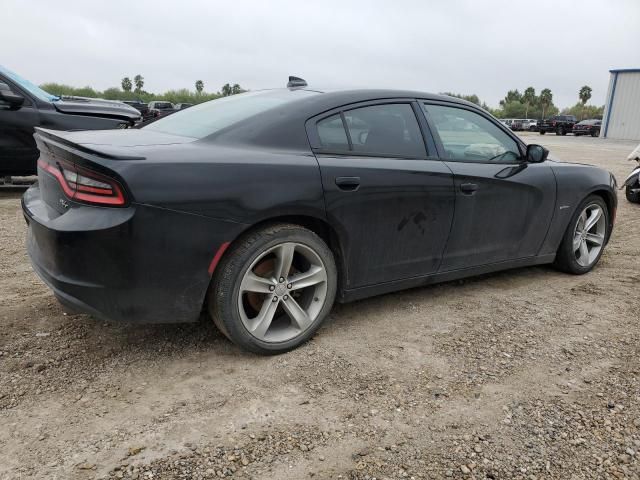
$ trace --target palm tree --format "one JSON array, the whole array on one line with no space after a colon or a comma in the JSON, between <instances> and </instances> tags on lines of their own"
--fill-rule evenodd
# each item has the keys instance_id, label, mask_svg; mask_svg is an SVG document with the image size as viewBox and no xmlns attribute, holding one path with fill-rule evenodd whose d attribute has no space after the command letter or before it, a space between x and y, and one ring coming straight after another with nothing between
<instances>
[{"instance_id":1,"label":"palm tree","mask_svg":"<svg viewBox=\"0 0 640 480\"><path fill-rule=\"evenodd\" d=\"M547 88L546 88L541 91L541 93L539 99L539 101L543 109L542 112L543 116L542 114L543 120L545 116L545 109L546 109L552 104L552 100L553 96L551 90Z\"/></svg>"},{"instance_id":2,"label":"palm tree","mask_svg":"<svg viewBox=\"0 0 640 480\"><path fill-rule=\"evenodd\" d=\"M202 80L197 80L195 83L195 88L198 94L201 94L204 88L204 84Z\"/></svg>"},{"instance_id":3,"label":"palm tree","mask_svg":"<svg viewBox=\"0 0 640 480\"><path fill-rule=\"evenodd\" d=\"M528 110L530 106L531 105L535 103L536 98L535 93L535 89L532 87L528 87L524 92L523 96L522 94L521 102L525 104L526 106L525 112L525 116L528 120Z\"/></svg>"},{"instance_id":4,"label":"palm tree","mask_svg":"<svg viewBox=\"0 0 640 480\"><path fill-rule=\"evenodd\" d=\"M579 91L579 98L582 104L582 109L581 116L583 120L584 118L584 108L586 104L591 97L592 91L591 87L584 85Z\"/></svg>"},{"instance_id":5,"label":"palm tree","mask_svg":"<svg viewBox=\"0 0 640 480\"><path fill-rule=\"evenodd\" d=\"M138 93L140 93L141 92L144 85L144 78L139 74L137 74L134 78L134 82L136 87L135 91Z\"/></svg>"},{"instance_id":6,"label":"palm tree","mask_svg":"<svg viewBox=\"0 0 640 480\"><path fill-rule=\"evenodd\" d=\"M128 77L124 77L121 82L121 86L123 91L128 92L130 92L132 88L132 83L130 78Z\"/></svg>"}]
</instances>

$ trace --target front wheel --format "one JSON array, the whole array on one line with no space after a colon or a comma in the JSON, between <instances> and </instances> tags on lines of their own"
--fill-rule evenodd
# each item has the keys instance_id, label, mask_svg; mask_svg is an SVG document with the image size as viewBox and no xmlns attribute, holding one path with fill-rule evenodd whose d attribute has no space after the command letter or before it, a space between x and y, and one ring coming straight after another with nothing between
<instances>
[{"instance_id":1,"label":"front wheel","mask_svg":"<svg viewBox=\"0 0 640 480\"><path fill-rule=\"evenodd\" d=\"M638 183L634 185L627 185L625 189L625 194L628 201L632 203L640 203L640 183Z\"/></svg>"},{"instance_id":2,"label":"front wheel","mask_svg":"<svg viewBox=\"0 0 640 480\"><path fill-rule=\"evenodd\" d=\"M600 133L600 131L598 130L594 130L591 132L591 136L594 137L599 137Z\"/></svg>"},{"instance_id":3,"label":"front wheel","mask_svg":"<svg viewBox=\"0 0 640 480\"><path fill-rule=\"evenodd\" d=\"M217 327L232 341L243 348L261 354L277 354L293 349L308 340L320 326L331 309L335 298L337 282L337 273L333 254L324 241L308 229L293 224L277 224L253 231L236 241L217 268L209 294L209 311Z\"/></svg>"},{"instance_id":4,"label":"front wheel","mask_svg":"<svg viewBox=\"0 0 640 480\"><path fill-rule=\"evenodd\" d=\"M568 226L556 256L555 266L565 272L575 274L583 274L589 272L598 262L603 252L605 243L608 237L609 221L609 215L607 207L601 196L591 195L584 200L574 214Z\"/></svg>"},{"instance_id":5,"label":"front wheel","mask_svg":"<svg viewBox=\"0 0 640 480\"><path fill-rule=\"evenodd\" d=\"M540 135L545 135L546 132L544 130L540 130Z\"/></svg>"}]
</instances>

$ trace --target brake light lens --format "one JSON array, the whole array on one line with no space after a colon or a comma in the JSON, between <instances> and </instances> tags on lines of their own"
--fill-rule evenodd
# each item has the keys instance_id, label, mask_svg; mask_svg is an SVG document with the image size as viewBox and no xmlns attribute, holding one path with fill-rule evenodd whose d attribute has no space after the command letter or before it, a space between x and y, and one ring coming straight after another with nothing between
<instances>
[{"instance_id":1,"label":"brake light lens","mask_svg":"<svg viewBox=\"0 0 640 480\"><path fill-rule=\"evenodd\" d=\"M59 161L55 164L48 163L41 159L38 159L38 166L55 177L66 195L71 199L80 202L97 205L110 206L124 206L126 202L122 189L116 181L104 175L75 165L64 161Z\"/></svg>"}]
</instances>

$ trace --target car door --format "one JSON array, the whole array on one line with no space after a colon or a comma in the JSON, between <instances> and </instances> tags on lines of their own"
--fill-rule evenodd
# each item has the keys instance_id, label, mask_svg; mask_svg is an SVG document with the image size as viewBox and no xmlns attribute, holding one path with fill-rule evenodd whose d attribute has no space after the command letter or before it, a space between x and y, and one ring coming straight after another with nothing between
<instances>
[{"instance_id":1,"label":"car door","mask_svg":"<svg viewBox=\"0 0 640 480\"><path fill-rule=\"evenodd\" d=\"M345 287L349 289L429 274L437 271L452 221L455 195L451 171L436 155L435 145L422 116L419 121L416 115L418 104L408 99L360 104L328 112L307 122L309 137L320 167L328 221L339 231L346 270Z\"/></svg>"},{"instance_id":2,"label":"car door","mask_svg":"<svg viewBox=\"0 0 640 480\"><path fill-rule=\"evenodd\" d=\"M548 162L538 163L527 163L523 161L525 147L514 136L488 115L473 107L433 102L421 102L442 158L453 173L456 192L455 214L450 236L444 253L440 271L448 271L536 256L545 239L555 206L556 198L556 181Z\"/></svg>"},{"instance_id":3,"label":"car door","mask_svg":"<svg viewBox=\"0 0 640 480\"><path fill-rule=\"evenodd\" d=\"M35 172L35 162L37 161L38 153L33 136L35 126L39 124L39 118L38 111L31 98L2 75L0 75L0 83L7 85L12 92L25 96L24 103L19 107L12 107L7 103L0 99L0 175L19 175L28 172Z\"/></svg>"}]
</instances>

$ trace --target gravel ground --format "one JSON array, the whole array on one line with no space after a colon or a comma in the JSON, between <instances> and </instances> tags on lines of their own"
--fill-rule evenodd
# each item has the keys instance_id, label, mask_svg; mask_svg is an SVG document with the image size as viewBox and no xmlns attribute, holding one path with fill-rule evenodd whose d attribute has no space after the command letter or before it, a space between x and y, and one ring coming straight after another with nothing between
<instances>
[{"instance_id":1,"label":"gravel ground","mask_svg":"<svg viewBox=\"0 0 640 480\"><path fill-rule=\"evenodd\" d=\"M186 326L132 326L104 323L83 315L67 315L29 266L24 246L25 226L20 210L20 192L0 190L0 478L87 478L192 479L228 477L243 479L400 479L404 478L573 479L640 478L640 335L638 299L640 280L640 207L627 203L622 194L615 233L597 269L585 276L569 276L545 267L527 268L398 293L336 307L329 320L312 341L292 353L267 359L244 353L225 340L208 321ZM601 165L622 179L632 166L624 160L635 144L597 139L524 134L526 141L546 144L557 158Z\"/></svg>"}]
</instances>

